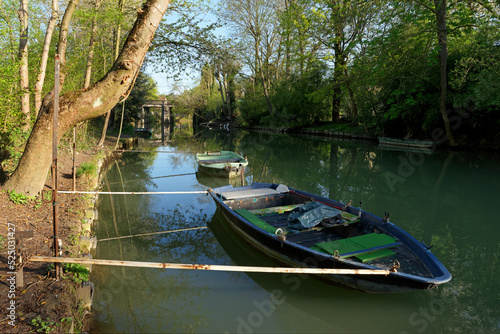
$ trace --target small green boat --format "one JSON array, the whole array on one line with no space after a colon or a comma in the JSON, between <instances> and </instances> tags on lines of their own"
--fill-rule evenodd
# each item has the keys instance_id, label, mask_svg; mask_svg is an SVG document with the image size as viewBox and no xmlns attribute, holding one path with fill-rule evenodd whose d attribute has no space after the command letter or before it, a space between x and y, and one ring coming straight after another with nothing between
<instances>
[{"instance_id":1,"label":"small green boat","mask_svg":"<svg viewBox=\"0 0 500 334\"><path fill-rule=\"evenodd\" d=\"M229 178L233 178L241 175L248 164L247 159L231 151L209 151L211 152L197 153L195 157L199 167L199 171L208 175L212 176Z\"/></svg>"}]
</instances>

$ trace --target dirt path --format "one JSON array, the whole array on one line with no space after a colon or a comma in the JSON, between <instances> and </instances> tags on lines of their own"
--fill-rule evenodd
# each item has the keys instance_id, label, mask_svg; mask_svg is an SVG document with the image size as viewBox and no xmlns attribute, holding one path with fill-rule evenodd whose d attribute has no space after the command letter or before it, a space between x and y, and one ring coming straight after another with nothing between
<instances>
[{"instance_id":1,"label":"dirt path","mask_svg":"<svg viewBox=\"0 0 500 334\"><path fill-rule=\"evenodd\" d=\"M49 265L41 263L28 263L24 268L24 287L14 289L11 271L8 266L8 250L9 232L18 234L23 231L34 231L34 237L28 241L24 241L24 258L36 255L52 256L53 214L52 203L45 203L40 200L31 200L25 204L16 204L10 200L6 191L0 191L0 260L2 264L0 268L0 333L16 333L39 332L68 333L72 322L76 332L89 329L89 317L84 317L85 311L77 306L76 289L80 284L68 277L58 281L53 277L55 272L48 272ZM59 235L63 242L63 256L78 257L76 244L80 233L85 211L90 203L83 195L73 194L60 194L58 198L59 212ZM73 190L72 172L72 156L69 151L58 152L58 190ZM97 150L89 150L85 152L79 152L76 159L76 166L94 160ZM77 190L90 190L93 179L85 178L77 179ZM114 142L107 142L104 148L114 146ZM46 189L49 190L51 181L49 180ZM16 316L12 323L12 314Z\"/></svg>"}]
</instances>

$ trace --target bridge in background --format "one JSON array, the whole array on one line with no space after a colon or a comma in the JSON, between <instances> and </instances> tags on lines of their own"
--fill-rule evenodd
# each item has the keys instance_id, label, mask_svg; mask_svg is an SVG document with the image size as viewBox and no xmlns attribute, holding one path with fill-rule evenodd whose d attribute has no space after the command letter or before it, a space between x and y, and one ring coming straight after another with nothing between
<instances>
[{"instance_id":1,"label":"bridge in background","mask_svg":"<svg viewBox=\"0 0 500 334\"><path fill-rule=\"evenodd\" d=\"M148 115L153 113L152 109L161 109L161 123L170 123L172 119L172 111L173 105L166 99L163 100L146 100L142 107L142 121L141 119L142 126L138 127L145 127L145 119Z\"/></svg>"}]
</instances>

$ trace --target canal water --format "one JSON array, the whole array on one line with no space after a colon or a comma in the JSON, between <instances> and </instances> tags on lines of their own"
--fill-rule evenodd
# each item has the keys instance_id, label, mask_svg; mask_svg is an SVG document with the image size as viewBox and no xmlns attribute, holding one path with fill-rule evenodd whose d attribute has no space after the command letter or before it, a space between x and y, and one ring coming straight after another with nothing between
<instances>
[{"instance_id":1,"label":"canal water","mask_svg":"<svg viewBox=\"0 0 500 334\"><path fill-rule=\"evenodd\" d=\"M250 159L244 182L275 182L358 205L361 201L363 209L381 216L387 211L392 221L432 248L433 252L453 275L453 280L438 289L398 294L367 294L328 284L306 275L270 274L94 266L92 276L95 286L93 332L178 333L500 333L499 244L500 223L496 212L500 203L500 157L489 153L465 153L444 151L412 152L383 149L372 143L327 140L319 138L239 131L230 133L208 130L196 132L189 128L172 131L162 143L152 143L140 149L152 152L126 153L110 166L103 179L101 191L201 191L228 183L228 181L196 174L195 151L226 149L240 153ZM173 195L101 195L98 202L97 236L99 240L94 258L135 261L232 265L274 266L272 261L240 241L226 226L210 196L203 194ZM196 229L109 240L116 237L188 229Z\"/></svg>"}]
</instances>

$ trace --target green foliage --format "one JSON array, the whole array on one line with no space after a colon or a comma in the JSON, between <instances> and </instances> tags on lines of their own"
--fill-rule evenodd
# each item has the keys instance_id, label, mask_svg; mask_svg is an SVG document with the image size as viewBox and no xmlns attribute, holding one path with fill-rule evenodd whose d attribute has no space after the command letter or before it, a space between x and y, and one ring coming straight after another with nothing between
<instances>
[{"instance_id":1,"label":"green foliage","mask_svg":"<svg viewBox=\"0 0 500 334\"><path fill-rule=\"evenodd\" d=\"M273 118L266 118L270 120L269 125L276 126L295 127L308 125L328 120L330 111L328 99L330 91L328 82L326 78L327 68L324 66L312 70L301 76L296 75L292 75L290 79L281 82L275 89L271 99L274 109L274 113Z\"/></svg>"},{"instance_id":2,"label":"green foliage","mask_svg":"<svg viewBox=\"0 0 500 334\"><path fill-rule=\"evenodd\" d=\"M86 150L94 147L97 143L100 137L102 130L103 122L100 118L96 118L87 121L76 126L76 139L77 151ZM61 138L61 142L59 143L59 147L72 147L73 139L73 129L71 129Z\"/></svg>"},{"instance_id":3,"label":"green foliage","mask_svg":"<svg viewBox=\"0 0 500 334\"><path fill-rule=\"evenodd\" d=\"M247 3L229 0L221 2L219 15L232 24L228 28L230 39L217 39L214 34L220 23L203 23L197 14L205 12L209 4L176 1L157 31L148 56L149 68L154 66L155 72L168 71L169 76L176 76L191 68L203 72L199 87L186 90L181 88L175 98L174 112L185 118L195 114L205 121L221 117L231 111L241 124L286 127L304 126L329 120L333 101L340 104L342 113L370 128L396 136L428 136L432 129L442 126L438 100L439 88L439 53L436 35L436 18L433 1L356 1L296 0L283 3L272 1L257 1L249 12L239 10ZM479 136L486 127L493 134L500 119L500 48L493 45L500 37L497 12L486 2L449 0L447 9L448 59L448 109L462 115L471 115L459 131L476 129ZM99 9L87 4L76 9L67 40L68 46L64 92L83 88L82 71L86 66L93 18L100 24L96 33L91 84L104 76L115 61L115 33L118 23L122 30L119 42L120 48L136 16L136 9L142 0L131 0L120 10L114 1L102 1ZM18 4L11 0L2 2L3 22L0 26L0 48L4 51L0 57L0 170L0 182L16 169L29 133L21 130L22 116L20 111L19 62L17 55L18 31L15 20ZM31 92L37 77L49 3L36 1L30 3L29 66ZM144 100L158 98L157 88L151 77L141 71L125 104L125 125L138 119ZM78 150L94 146L98 134L96 128L103 123L100 118L78 126ZM53 87L55 39L51 45L42 97ZM264 95L261 74L267 84L273 111L271 116ZM245 30L244 23L253 23L251 18L260 18L254 31ZM229 88L223 102L217 77ZM72 142L72 132L62 137L65 142ZM122 110L121 105L116 108L118 120ZM333 87L340 87L339 96L333 92ZM32 105L31 120L35 119L36 113ZM326 63L318 67L318 58ZM87 169L80 169L80 175L87 173Z\"/></svg>"},{"instance_id":4,"label":"green foliage","mask_svg":"<svg viewBox=\"0 0 500 334\"><path fill-rule=\"evenodd\" d=\"M245 122L250 125L258 125L262 124L261 119L266 116L269 115L269 111L265 97L263 94L261 89L254 92L248 92L245 96L245 98L240 100L238 104L238 107L242 117Z\"/></svg>"},{"instance_id":5,"label":"green foliage","mask_svg":"<svg viewBox=\"0 0 500 334\"><path fill-rule=\"evenodd\" d=\"M0 161L2 165L0 169L2 169L7 173L12 173L15 169L17 165L20 158L21 158L24 145L28 137L28 133L23 131L17 126L14 126L6 131L0 131Z\"/></svg>"},{"instance_id":6,"label":"green foliage","mask_svg":"<svg viewBox=\"0 0 500 334\"><path fill-rule=\"evenodd\" d=\"M89 162L84 162L77 168L76 172L76 176L79 178L85 176L95 176L97 173L97 167L95 163Z\"/></svg>"},{"instance_id":7,"label":"green foliage","mask_svg":"<svg viewBox=\"0 0 500 334\"><path fill-rule=\"evenodd\" d=\"M437 126L438 118L439 70L437 49L434 48L435 34L422 34L422 29L432 28L429 24L431 16L419 8L406 3L400 2L395 8L386 8L380 14L381 24L370 39L364 42L365 51L355 58L350 69L351 77L351 87L355 93L359 116L360 120L369 128L377 128L376 135L382 134L397 137L403 137L409 135L413 137L427 136L428 131Z\"/></svg>"},{"instance_id":8,"label":"green foliage","mask_svg":"<svg viewBox=\"0 0 500 334\"><path fill-rule=\"evenodd\" d=\"M114 62L114 42L117 20L120 21L122 32L119 43L122 44L130 28L137 16L136 6L141 4L142 0L129 0L122 13L117 13L117 6L114 1L101 1L101 7L96 12L86 4L77 8L71 24L67 42L66 64L64 68L66 75L63 93L83 88L83 70L87 67L88 49L93 16L97 15L99 26L95 40L94 54L91 83L95 82L107 73ZM0 48L2 52L0 56L0 154L1 172L7 175L14 171L22 154L29 132L22 132L21 127L24 117L21 113L20 105L19 72L20 64L18 58L19 35L17 15L19 3L11 0L0 2L2 16L0 27ZM50 2L35 0L29 2L29 12L28 57L30 92L32 93L40 70L41 56L46 31L48 15L51 11ZM54 79L54 53L56 49L57 37L52 37L44 84L42 92L42 97L53 87ZM89 141L94 138L93 129L87 130L86 125L78 127L78 144L80 149L93 145ZM30 95L31 121L31 126L36 118L33 94ZM59 32L56 26L52 36L58 36ZM62 140L71 140L73 134L69 134ZM0 181L6 178L0 174Z\"/></svg>"},{"instance_id":9,"label":"green foliage","mask_svg":"<svg viewBox=\"0 0 500 334\"><path fill-rule=\"evenodd\" d=\"M219 118L222 112L223 107L221 99L217 85L212 88L211 94L208 96L205 108L204 107L204 112L207 119L212 119Z\"/></svg>"},{"instance_id":10,"label":"green foliage","mask_svg":"<svg viewBox=\"0 0 500 334\"><path fill-rule=\"evenodd\" d=\"M123 137L124 134L132 136L136 136L138 134L136 134L134 125L130 124L126 125L124 125L122 129L121 136ZM108 130L108 134L109 133L116 135L119 133L119 128L115 128L111 130Z\"/></svg>"},{"instance_id":11,"label":"green foliage","mask_svg":"<svg viewBox=\"0 0 500 334\"><path fill-rule=\"evenodd\" d=\"M21 130L19 125L22 119L22 115L19 107L19 103L21 92L18 87L19 79L19 69L20 65L17 57L17 53L10 53L9 51L14 52L13 45L9 45L8 40L2 38L0 41L0 47L2 51L2 56L0 56L0 132L9 134L8 138L14 141ZM0 35L6 36L10 33L2 34L1 35L4 25L0 25ZM11 130L17 133L15 134L10 134ZM0 144L2 147L6 144ZM13 13L14 17L17 14Z\"/></svg>"},{"instance_id":12,"label":"green foliage","mask_svg":"<svg viewBox=\"0 0 500 334\"><path fill-rule=\"evenodd\" d=\"M196 17L200 13L210 12L213 8L208 8L211 4L202 2L182 1L175 1L175 10L168 10L162 23L158 28L148 55L149 60L156 68L165 73L165 76L176 78L186 73L187 69L193 69L200 70L204 64L204 60L213 52L215 42L217 38L213 32L218 28L220 28L221 24L214 22L207 24L206 18Z\"/></svg>"},{"instance_id":13,"label":"green foliage","mask_svg":"<svg viewBox=\"0 0 500 334\"><path fill-rule=\"evenodd\" d=\"M158 95L158 88L154 80L148 75L141 71L138 75L130 94L125 103L125 109L124 124L128 123L133 122L141 118L142 111L142 107L145 103L146 100L153 100L157 99ZM115 107L118 120L121 117L122 109L121 103Z\"/></svg>"},{"instance_id":14,"label":"green foliage","mask_svg":"<svg viewBox=\"0 0 500 334\"><path fill-rule=\"evenodd\" d=\"M450 82L452 98L455 105L463 107L487 108L494 106L500 106L500 97L498 93L500 86L500 48L494 45L492 41L500 39L500 34L497 32L493 33L488 29L478 31L474 34L466 36L462 36L458 39L457 44L458 48L454 49L454 53L450 56Z\"/></svg>"},{"instance_id":15,"label":"green foliage","mask_svg":"<svg viewBox=\"0 0 500 334\"><path fill-rule=\"evenodd\" d=\"M64 272L68 273L71 275L70 277L74 282L79 283L90 280L89 279L89 270L82 265L81 264L71 263L64 263L63 266Z\"/></svg>"},{"instance_id":16,"label":"green foliage","mask_svg":"<svg viewBox=\"0 0 500 334\"><path fill-rule=\"evenodd\" d=\"M18 204L27 204L29 201L34 199L34 197L30 197L20 193L16 193L13 189L12 191L9 191L9 198L13 203Z\"/></svg>"},{"instance_id":17,"label":"green foliage","mask_svg":"<svg viewBox=\"0 0 500 334\"><path fill-rule=\"evenodd\" d=\"M31 324L36 328L36 332L39 333L50 333L55 330L57 325L59 325L53 322L49 321L48 317L47 320L42 320L42 319L39 314L36 318L32 319Z\"/></svg>"}]
</instances>

